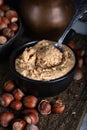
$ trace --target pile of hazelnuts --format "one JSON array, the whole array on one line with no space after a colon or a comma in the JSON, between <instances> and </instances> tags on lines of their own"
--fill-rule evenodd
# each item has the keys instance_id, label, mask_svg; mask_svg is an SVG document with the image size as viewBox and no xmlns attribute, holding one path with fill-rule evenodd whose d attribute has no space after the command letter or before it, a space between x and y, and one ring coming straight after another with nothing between
<instances>
[{"instance_id":1,"label":"pile of hazelnuts","mask_svg":"<svg viewBox=\"0 0 87 130\"><path fill-rule=\"evenodd\" d=\"M18 15L16 11L12 9L9 9L11 8L7 5L4 5L4 0L0 0L0 45L3 45L4 44L15 35L18 29L18 24L17 23L18 19Z\"/></svg>"},{"instance_id":2,"label":"pile of hazelnuts","mask_svg":"<svg viewBox=\"0 0 87 130\"><path fill-rule=\"evenodd\" d=\"M3 86L3 92L0 97L0 105L5 108L6 108L5 111L1 112L0 115L0 125L3 127L9 127L11 124L11 129L14 130L39 130L38 126L39 120L39 114L43 115L47 115L52 113L59 114L63 112L65 108L65 105L61 99L57 99L52 105L51 102L47 99L40 99L33 95L27 95L19 88L17 86L12 80L9 80L5 82Z\"/></svg>"},{"instance_id":3,"label":"pile of hazelnuts","mask_svg":"<svg viewBox=\"0 0 87 130\"><path fill-rule=\"evenodd\" d=\"M85 66L86 68L87 64L87 51L86 50L82 48L77 48L76 50L76 46L74 42L72 41L67 44L70 46L73 50L74 48L74 50L76 53L78 61L77 67L76 71L74 75L74 80L77 80L78 81L82 79L83 77L83 66Z\"/></svg>"}]
</instances>

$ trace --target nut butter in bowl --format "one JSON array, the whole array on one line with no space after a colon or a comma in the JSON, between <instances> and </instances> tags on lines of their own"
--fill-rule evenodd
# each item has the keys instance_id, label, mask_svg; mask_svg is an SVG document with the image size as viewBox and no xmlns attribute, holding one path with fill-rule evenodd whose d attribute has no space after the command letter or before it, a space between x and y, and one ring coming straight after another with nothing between
<instances>
[{"instance_id":1,"label":"nut butter in bowl","mask_svg":"<svg viewBox=\"0 0 87 130\"><path fill-rule=\"evenodd\" d=\"M36 92L38 96L51 96L55 95L64 90L66 89L72 80L75 70L77 63L76 56L74 52L71 48L66 45L63 44L63 53L52 45L49 46L49 44L55 43L52 41L47 40L43 40L41 41L36 41L27 43L23 45L13 52L10 58L10 67L11 71L14 75L17 80L18 78L18 82L22 83L23 81L24 83L24 87L22 84L22 88L26 88L26 91L32 90Z\"/></svg>"}]
</instances>

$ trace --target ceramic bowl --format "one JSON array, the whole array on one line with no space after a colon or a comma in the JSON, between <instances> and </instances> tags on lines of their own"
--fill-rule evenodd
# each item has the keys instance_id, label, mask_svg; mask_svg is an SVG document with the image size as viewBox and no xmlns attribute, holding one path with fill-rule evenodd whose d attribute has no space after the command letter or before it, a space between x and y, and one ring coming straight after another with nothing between
<instances>
[{"instance_id":1,"label":"ceramic bowl","mask_svg":"<svg viewBox=\"0 0 87 130\"><path fill-rule=\"evenodd\" d=\"M29 42L22 45L13 51L10 57L10 69L11 73L13 76L16 82L21 89L25 92L29 94L32 94L39 97L45 97L54 96L65 90L69 85L72 82L74 75L77 65L77 58L75 52L69 47L73 52L75 57L75 63L73 67L66 75L62 76L62 77L47 81L37 80L30 79L23 76L16 71L15 66L15 61L17 57L21 54L26 47L30 47L36 44L38 42L36 41L31 41L33 42Z\"/></svg>"}]
</instances>

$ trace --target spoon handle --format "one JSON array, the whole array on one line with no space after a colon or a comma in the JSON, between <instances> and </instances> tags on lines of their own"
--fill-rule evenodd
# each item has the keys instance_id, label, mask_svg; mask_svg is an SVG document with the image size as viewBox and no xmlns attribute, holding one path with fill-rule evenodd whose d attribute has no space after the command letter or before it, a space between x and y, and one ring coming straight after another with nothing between
<instances>
[{"instance_id":1,"label":"spoon handle","mask_svg":"<svg viewBox=\"0 0 87 130\"><path fill-rule=\"evenodd\" d=\"M78 9L77 9L75 14L72 19L70 23L66 29L63 34L58 41L57 46L58 44L58 48L62 48L62 44L66 36L69 32L74 24L80 19L82 18L85 13L87 13L87 2L83 0L82 0Z\"/></svg>"}]
</instances>

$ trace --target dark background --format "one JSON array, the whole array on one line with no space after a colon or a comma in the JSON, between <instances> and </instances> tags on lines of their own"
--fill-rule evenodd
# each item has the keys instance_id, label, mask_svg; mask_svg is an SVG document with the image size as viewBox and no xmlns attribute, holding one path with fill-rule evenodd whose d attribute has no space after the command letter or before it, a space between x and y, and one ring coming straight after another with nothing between
<instances>
[{"instance_id":1,"label":"dark background","mask_svg":"<svg viewBox=\"0 0 87 130\"><path fill-rule=\"evenodd\" d=\"M5 0L5 3L8 4L17 10L18 10L19 5L21 1L22 0ZM75 4L75 5L77 8L81 0L72 0Z\"/></svg>"}]
</instances>

